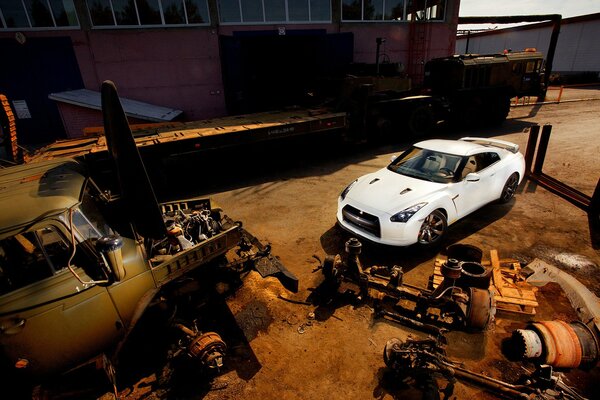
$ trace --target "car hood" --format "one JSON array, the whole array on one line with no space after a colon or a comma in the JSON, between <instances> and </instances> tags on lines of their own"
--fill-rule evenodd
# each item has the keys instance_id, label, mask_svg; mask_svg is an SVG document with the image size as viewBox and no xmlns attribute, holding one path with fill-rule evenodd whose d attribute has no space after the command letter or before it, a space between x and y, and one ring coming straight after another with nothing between
<instances>
[{"instance_id":1,"label":"car hood","mask_svg":"<svg viewBox=\"0 0 600 400\"><path fill-rule=\"evenodd\" d=\"M410 207L420 202L427 201L431 195L446 188L446 184L437 183L409 177L396 173L385 168L374 173L362 176L346 196L346 200L351 203L355 202L390 214L394 214L408 207Z\"/></svg>"}]
</instances>

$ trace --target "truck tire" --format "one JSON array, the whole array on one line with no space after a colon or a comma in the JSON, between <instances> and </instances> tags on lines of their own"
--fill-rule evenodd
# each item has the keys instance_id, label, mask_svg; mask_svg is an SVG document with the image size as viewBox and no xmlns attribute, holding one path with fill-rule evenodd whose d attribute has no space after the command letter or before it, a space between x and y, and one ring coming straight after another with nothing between
<instances>
[{"instance_id":1,"label":"truck tire","mask_svg":"<svg viewBox=\"0 0 600 400\"><path fill-rule=\"evenodd\" d=\"M483 107L483 104L479 96L471 99L464 99L462 103L457 105L452 119L455 126L467 129L473 128L481 124L482 120L481 112Z\"/></svg>"},{"instance_id":2,"label":"truck tire","mask_svg":"<svg viewBox=\"0 0 600 400\"><path fill-rule=\"evenodd\" d=\"M488 112L488 120L491 125L499 125L503 123L506 119L509 113L510 109L510 98L503 96L492 100L489 104L490 104Z\"/></svg>"},{"instance_id":3,"label":"truck tire","mask_svg":"<svg viewBox=\"0 0 600 400\"><path fill-rule=\"evenodd\" d=\"M432 131L435 125L434 114L431 105L421 105L412 109L409 114L407 120L407 127L411 138L420 138L429 135Z\"/></svg>"}]
</instances>

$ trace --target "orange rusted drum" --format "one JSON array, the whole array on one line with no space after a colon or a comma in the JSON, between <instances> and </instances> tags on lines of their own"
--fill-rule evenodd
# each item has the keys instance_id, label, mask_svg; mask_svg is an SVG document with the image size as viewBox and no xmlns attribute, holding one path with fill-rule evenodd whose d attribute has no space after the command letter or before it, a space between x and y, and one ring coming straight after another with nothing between
<instances>
[{"instance_id":1,"label":"orange rusted drum","mask_svg":"<svg viewBox=\"0 0 600 400\"><path fill-rule=\"evenodd\" d=\"M541 336L544 346L544 353L542 357L543 362L558 368L576 368L581 364L582 358L582 346L575 331L568 323L558 320L553 321L545 321L533 323L532 328L536 330Z\"/></svg>"}]
</instances>

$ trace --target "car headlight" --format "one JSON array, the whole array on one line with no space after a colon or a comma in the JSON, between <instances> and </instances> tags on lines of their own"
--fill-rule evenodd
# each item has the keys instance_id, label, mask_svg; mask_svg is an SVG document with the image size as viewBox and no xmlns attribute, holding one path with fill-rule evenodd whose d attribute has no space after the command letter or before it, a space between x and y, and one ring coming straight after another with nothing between
<instances>
[{"instance_id":1,"label":"car headlight","mask_svg":"<svg viewBox=\"0 0 600 400\"><path fill-rule=\"evenodd\" d=\"M352 187L358 180L358 179L349 184L340 194L341 199L344 200L347 195Z\"/></svg>"},{"instance_id":2,"label":"car headlight","mask_svg":"<svg viewBox=\"0 0 600 400\"><path fill-rule=\"evenodd\" d=\"M410 207L403 210L395 214L391 217L390 216L390 221L395 222L400 222L404 223L408 221L413 215L426 205L429 204L426 202L422 202Z\"/></svg>"}]
</instances>

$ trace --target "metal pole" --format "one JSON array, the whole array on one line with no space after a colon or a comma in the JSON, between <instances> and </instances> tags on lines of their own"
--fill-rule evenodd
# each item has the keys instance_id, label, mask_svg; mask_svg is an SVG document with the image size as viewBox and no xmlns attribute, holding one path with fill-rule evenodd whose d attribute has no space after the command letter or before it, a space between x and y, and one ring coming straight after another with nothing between
<instances>
[{"instance_id":1,"label":"metal pole","mask_svg":"<svg viewBox=\"0 0 600 400\"><path fill-rule=\"evenodd\" d=\"M539 134L540 127L539 125L535 125L530 128L529 137L526 150L525 157L525 163L526 167L525 172L526 176L531 175L532 171L531 169L532 165Z\"/></svg>"},{"instance_id":2,"label":"metal pole","mask_svg":"<svg viewBox=\"0 0 600 400\"><path fill-rule=\"evenodd\" d=\"M533 174L538 175L542 173L542 168L544 163L548 145L552 128L552 125L544 125L542 129L540 140L533 170Z\"/></svg>"}]
</instances>

